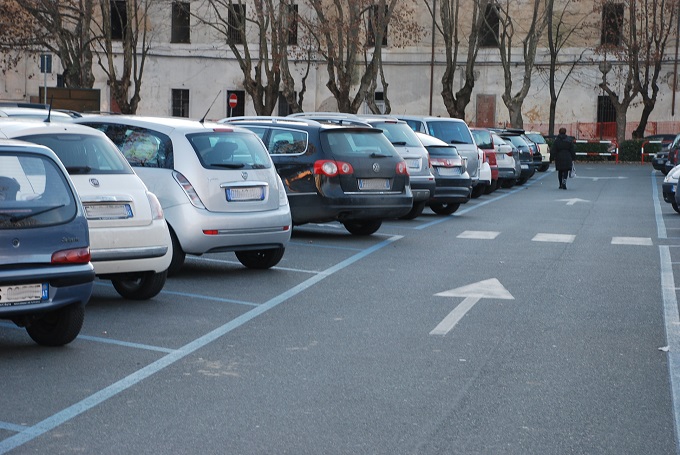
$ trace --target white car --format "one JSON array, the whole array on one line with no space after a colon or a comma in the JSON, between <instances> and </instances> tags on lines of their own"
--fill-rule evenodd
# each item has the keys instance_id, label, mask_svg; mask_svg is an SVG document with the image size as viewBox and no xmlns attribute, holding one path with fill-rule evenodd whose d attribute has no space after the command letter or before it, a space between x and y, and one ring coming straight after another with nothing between
<instances>
[{"instance_id":1,"label":"white car","mask_svg":"<svg viewBox=\"0 0 680 455\"><path fill-rule=\"evenodd\" d=\"M676 196L678 183L680 176L680 165L679 165L672 168L665 177L662 186L662 192L664 201L671 204L674 210L678 213L680 213L680 207L676 201Z\"/></svg>"},{"instance_id":2,"label":"white car","mask_svg":"<svg viewBox=\"0 0 680 455\"><path fill-rule=\"evenodd\" d=\"M240 262L246 267L260 269L272 268L281 260L292 231L291 211L284 186L264 145L256 134L245 128L182 118L114 115L88 115L75 121L104 132L118 147L145 183L159 198L169 225L173 244L173 256L169 271L171 275L179 271L185 260L186 254L199 255L209 253L233 251Z\"/></svg>"},{"instance_id":3,"label":"white car","mask_svg":"<svg viewBox=\"0 0 680 455\"><path fill-rule=\"evenodd\" d=\"M498 178L500 187L507 188L514 186L521 173L521 165L518 159L514 155L512 145L509 144L497 134L493 132L491 134L493 141L499 175Z\"/></svg>"},{"instance_id":4,"label":"white car","mask_svg":"<svg viewBox=\"0 0 680 455\"><path fill-rule=\"evenodd\" d=\"M113 143L102 133L91 128L71 123L55 123L33 120L18 120L2 118L0 122L0 137L18 139L46 146L55 152L66 168L83 204L89 227L91 259L96 274L99 278L111 280L116 291L125 298L140 300L148 299L158 294L163 288L172 256L171 239L161 206L155 195L149 191Z\"/></svg>"}]
</instances>

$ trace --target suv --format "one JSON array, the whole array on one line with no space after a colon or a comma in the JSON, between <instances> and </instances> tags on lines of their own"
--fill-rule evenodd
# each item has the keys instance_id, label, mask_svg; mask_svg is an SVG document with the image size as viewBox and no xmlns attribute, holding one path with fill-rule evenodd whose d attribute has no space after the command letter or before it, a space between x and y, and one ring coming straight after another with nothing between
<instances>
[{"instance_id":1,"label":"suv","mask_svg":"<svg viewBox=\"0 0 680 455\"><path fill-rule=\"evenodd\" d=\"M516 182L518 185L522 185L528 181L534 174L536 170L534 164L533 153L530 146L523 137L521 133L514 131L507 131L503 130L498 132L499 136L514 146L519 156L520 166L520 174Z\"/></svg>"},{"instance_id":2,"label":"suv","mask_svg":"<svg viewBox=\"0 0 680 455\"><path fill-rule=\"evenodd\" d=\"M91 296L95 274L90 259L88 226L83 207L63 165L52 151L44 147L17 141L1 140L0 145L0 264L0 318L10 320L20 327L24 327L31 338L40 345L57 346L67 344L77 337L83 324L84 308Z\"/></svg>"},{"instance_id":3,"label":"suv","mask_svg":"<svg viewBox=\"0 0 680 455\"><path fill-rule=\"evenodd\" d=\"M550 149L544 137L540 132L534 131L528 131L524 133L528 138L536 144L539 150L540 154L540 163L536 156L535 159L535 165L537 165L537 170L540 172L545 172L549 169L550 165Z\"/></svg>"},{"instance_id":4,"label":"suv","mask_svg":"<svg viewBox=\"0 0 680 455\"><path fill-rule=\"evenodd\" d=\"M461 119L455 118L448 118L421 116L400 115L396 118L406 121L413 130L418 132L422 132L438 138L450 144L455 145L459 153L467 159L467 170L471 178L473 189L473 194L481 194L484 190L485 182L480 179L480 172L483 162L483 154L477 146L466 122ZM482 188L475 190L475 187L482 185Z\"/></svg>"},{"instance_id":5,"label":"suv","mask_svg":"<svg viewBox=\"0 0 680 455\"><path fill-rule=\"evenodd\" d=\"M422 213L427 203L434 193L436 184L430 163L428 153L407 123L391 116L385 115L359 115L329 112L319 112L317 113L309 113L291 114L290 117L303 117L323 122L352 121L356 124L363 123L371 127L380 128L408 165L410 184L414 200L412 210L401 218L408 219L414 219Z\"/></svg>"},{"instance_id":6,"label":"suv","mask_svg":"<svg viewBox=\"0 0 680 455\"><path fill-rule=\"evenodd\" d=\"M33 120L0 119L0 137L15 138L46 146L54 151L67 169L83 204L89 227L92 264L98 277L111 280L116 291L122 296L129 299L144 300L156 296L164 286L172 254L170 237L161 206L156 196L149 191L111 141L103 133L84 126L71 123L51 123Z\"/></svg>"},{"instance_id":7,"label":"suv","mask_svg":"<svg viewBox=\"0 0 680 455\"><path fill-rule=\"evenodd\" d=\"M272 268L281 260L291 235L291 218L290 209L283 185L265 148L256 135L246 129L182 118L98 115L85 117L77 121L102 131L114 142L145 183L159 196L172 237L173 253L169 273L173 274L179 271L185 260L186 254L200 255L206 253L234 251L237 258L244 266L257 269Z\"/></svg>"},{"instance_id":8,"label":"suv","mask_svg":"<svg viewBox=\"0 0 680 455\"><path fill-rule=\"evenodd\" d=\"M283 181L290 201L293 224L299 225L311 222L339 221L353 235L371 235L379 229L384 219L399 218L409 213L413 206L413 196L411 191L407 164L386 137L379 129L360 126L342 126L317 122L309 119L286 117L234 117L222 119L220 123L243 126L255 132L264 142Z\"/></svg>"}]
</instances>

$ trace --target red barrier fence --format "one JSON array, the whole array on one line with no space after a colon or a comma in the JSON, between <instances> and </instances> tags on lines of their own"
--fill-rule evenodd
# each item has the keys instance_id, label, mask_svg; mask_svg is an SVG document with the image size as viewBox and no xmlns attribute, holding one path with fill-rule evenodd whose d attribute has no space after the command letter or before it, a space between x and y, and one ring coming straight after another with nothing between
<instances>
[{"instance_id":1,"label":"red barrier fence","mask_svg":"<svg viewBox=\"0 0 680 455\"><path fill-rule=\"evenodd\" d=\"M617 165L619 161L619 155L618 146L616 142L611 140L591 140L577 139L575 142L579 144L607 144L608 146L606 152L596 151L598 152L576 152L576 155L591 156L599 156L614 157Z\"/></svg>"}]
</instances>

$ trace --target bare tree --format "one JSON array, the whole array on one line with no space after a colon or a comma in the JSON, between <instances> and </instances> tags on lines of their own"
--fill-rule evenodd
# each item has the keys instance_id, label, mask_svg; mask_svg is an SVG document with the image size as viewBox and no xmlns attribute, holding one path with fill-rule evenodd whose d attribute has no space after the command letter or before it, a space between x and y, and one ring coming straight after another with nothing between
<instances>
[{"instance_id":1,"label":"bare tree","mask_svg":"<svg viewBox=\"0 0 680 455\"><path fill-rule=\"evenodd\" d=\"M154 0L130 0L120 1L98 0L98 20L93 21L94 36L97 50L97 62L106 75L111 92L111 96L122 113L135 114L141 99L140 95L145 62L150 49L151 31L149 23L149 12ZM120 36L113 34L120 32Z\"/></svg>"},{"instance_id":2,"label":"bare tree","mask_svg":"<svg viewBox=\"0 0 680 455\"><path fill-rule=\"evenodd\" d=\"M385 104L387 113L390 109L387 93L388 86L382 67L382 46L385 42L388 25L392 25L399 21L399 26L391 27L389 35L395 47L401 45L410 39L417 39L422 30L414 20L410 3L396 0L335 0L331 2L324 0L307 0L316 14L314 23L307 24L309 29L319 41L319 52L325 61L328 75L327 86L337 102L339 112L356 113L365 100L374 113L378 108L372 98L377 86L377 79L380 74Z\"/></svg>"},{"instance_id":3,"label":"bare tree","mask_svg":"<svg viewBox=\"0 0 680 455\"><path fill-rule=\"evenodd\" d=\"M441 94L446 108L450 116L465 119L465 110L470 101L475 82L474 69L480 44L479 40L484 26L484 16L489 0L475 0L471 2L464 2L465 6L471 7L471 18L464 16L461 20L461 0L439 0L439 15L440 21L435 23L436 28L443 37L446 62L446 66L442 79L442 90ZM470 24L469 33L467 37L467 54L465 64L465 74L462 87L454 93L454 81L458 64L458 55L461 42L459 31L464 20ZM438 13L433 8L436 2L431 0L425 0L425 4L434 19Z\"/></svg>"},{"instance_id":4,"label":"bare tree","mask_svg":"<svg viewBox=\"0 0 680 455\"><path fill-rule=\"evenodd\" d=\"M569 7L577 0L566 0L562 5L561 9L555 11L555 0L548 0L546 7L548 43L550 55L549 72L548 78L550 97L549 125L548 134L552 136L554 132L557 103L562 90L577 65L582 59L584 50L579 57L569 62L559 62L558 58L561 51L569 43L571 38L577 31L581 31L585 15L578 17L571 13ZM558 70L563 74L561 82L557 81Z\"/></svg>"},{"instance_id":5,"label":"bare tree","mask_svg":"<svg viewBox=\"0 0 680 455\"><path fill-rule=\"evenodd\" d=\"M663 63L665 59L667 42L673 32L676 25L676 14L680 5L678 0L638 0L636 5L639 9L635 15L638 24L636 28L640 31L638 51L636 57L639 61L639 71L635 73L635 81L643 101L643 108L638 126L633 133L634 137L643 137L649 117L655 106L659 89L658 83Z\"/></svg>"},{"instance_id":6,"label":"bare tree","mask_svg":"<svg viewBox=\"0 0 680 455\"><path fill-rule=\"evenodd\" d=\"M522 51L522 62L517 62L523 66L522 83L518 90L513 93L513 73L515 69L515 63L513 59L513 40L516 30L521 23L511 16L511 0L505 0L505 5L493 4L492 7L495 11L499 19L500 28L498 41L500 53L500 58L504 76L504 90L502 98L508 110L511 126L519 128L523 127L522 106L531 86L531 80L535 62L537 47L547 23L547 10L545 6L545 0L533 0L533 6L527 30L520 39ZM518 17L524 18L528 15L518 15Z\"/></svg>"},{"instance_id":7,"label":"bare tree","mask_svg":"<svg viewBox=\"0 0 680 455\"><path fill-rule=\"evenodd\" d=\"M12 38L15 45L39 51L49 50L58 56L64 71L63 76L65 86L72 88L92 88L95 80L92 69L93 57L91 47L92 37L90 27L93 14L93 0L11 0L0 7L10 11L1 11L0 17L11 18L10 28L5 29L12 33L19 32L19 35Z\"/></svg>"}]
</instances>

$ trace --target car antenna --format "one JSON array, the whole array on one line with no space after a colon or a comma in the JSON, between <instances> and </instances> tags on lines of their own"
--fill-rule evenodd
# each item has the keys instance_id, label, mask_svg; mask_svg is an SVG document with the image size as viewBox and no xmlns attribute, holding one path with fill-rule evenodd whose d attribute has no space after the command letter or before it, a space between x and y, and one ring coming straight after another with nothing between
<instances>
[{"instance_id":1,"label":"car antenna","mask_svg":"<svg viewBox=\"0 0 680 455\"><path fill-rule=\"evenodd\" d=\"M204 123L205 120L210 110L221 93L221 90L220 90L213 101L204 115L199 121L200 123Z\"/></svg>"},{"instance_id":2,"label":"car antenna","mask_svg":"<svg viewBox=\"0 0 680 455\"><path fill-rule=\"evenodd\" d=\"M46 123L50 123L51 121L51 112L53 100L53 94L50 98L50 103L48 109L48 115L46 119L43 121Z\"/></svg>"}]
</instances>

